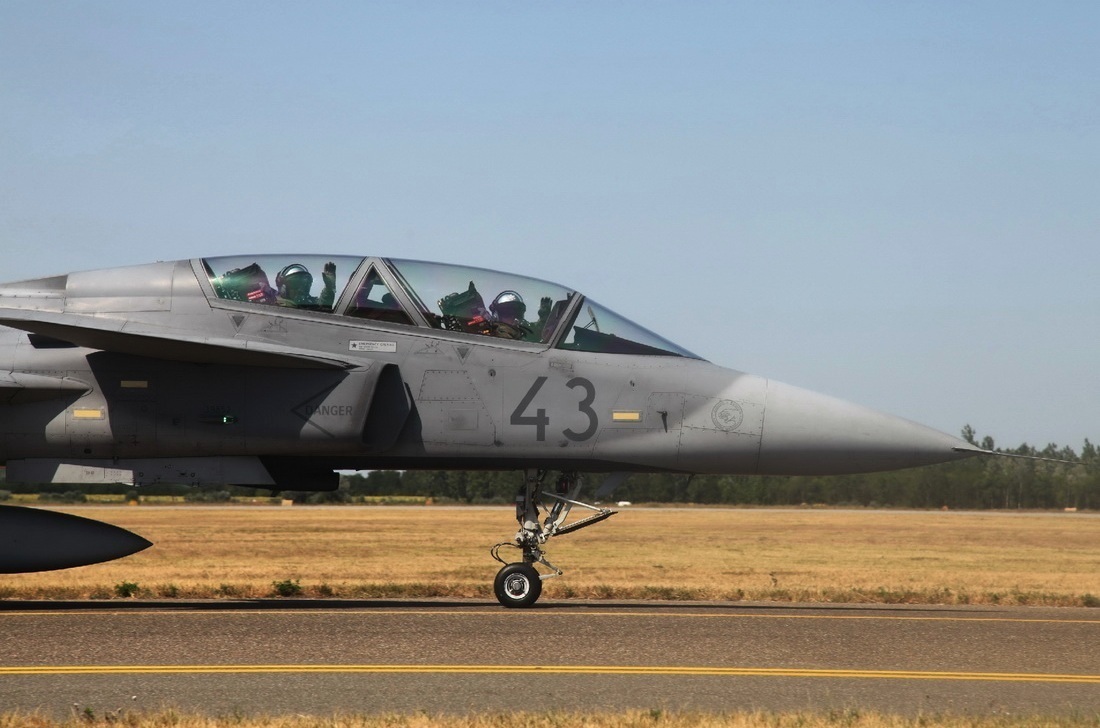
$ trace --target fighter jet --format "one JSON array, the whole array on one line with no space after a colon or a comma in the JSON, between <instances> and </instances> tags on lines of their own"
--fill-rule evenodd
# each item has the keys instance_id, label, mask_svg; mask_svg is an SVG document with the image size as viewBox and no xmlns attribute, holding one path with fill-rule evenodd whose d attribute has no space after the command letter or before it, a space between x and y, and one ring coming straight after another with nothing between
<instances>
[{"instance_id":1,"label":"fighter jet","mask_svg":"<svg viewBox=\"0 0 1100 728\"><path fill-rule=\"evenodd\" d=\"M55 276L0 285L0 457L11 483L233 484L282 490L333 490L340 470L399 469L517 470L517 533L490 550L502 564L493 586L501 605L524 608L538 600L544 579L562 574L546 557L547 541L608 518L614 511L583 501L581 472L607 474L589 500L607 498L628 473L657 471L698 474L841 474L905 468L960 459L983 452L962 440L906 420L762 377L715 365L567 287L537 279L485 269L393 258L304 255L209 257ZM140 550L149 542L113 527L40 511L31 525L24 508L0 508L0 571L13 573L94 563Z\"/></svg>"}]
</instances>

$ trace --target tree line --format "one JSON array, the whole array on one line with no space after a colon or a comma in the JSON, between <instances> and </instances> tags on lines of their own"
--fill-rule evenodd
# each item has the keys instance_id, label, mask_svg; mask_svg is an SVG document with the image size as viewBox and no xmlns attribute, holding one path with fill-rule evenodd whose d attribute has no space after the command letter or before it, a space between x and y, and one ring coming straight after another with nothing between
<instances>
[{"instance_id":1,"label":"tree line","mask_svg":"<svg viewBox=\"0 0 1100 728\"><path fill-rule=\"evenodd\" d=\"M633 474L615 491L613 498L637 503L708 504L767 506L816 505L914 508L987 509L1100 509L1100 450L1086 439L1080 452L1053 444L1040 449L1024 444L1012 449L998 449L990 436L978 441L976 433L968 426L961 432L964 439L985 449L1008 454L1058 459L1080 464L1055 463L1013 458L982 457L906 470L842 476L692 476L665 473ZM338 491L321 493L287 491L276 495L301 502L318 503L352 502L367 497L412 496L443 502L503 504L513 502L523 477L516 471L378 471L343 475ZM82 494L175 495L191 500L227 500L232 496L272 497L268 490L220 485L198 488L176 484L135 488L124 485L91 485L76 491L68 484L4 485L0 480L0 501L10 492L52 494L55 500L78 499ZM582 474L587 485L584 492L590 499L606 474Z\"/></svg>"},{"instance_id":2,"label":"tree line","mask_svg":"<svg viewBox=\"0 0 1100 728\"><path fill-rule=\"evenodd\" d=\"M1080 464L1053 463L1016 458L982 457L906 470L842 476L692 476L662 473L632 475L614 492L615 501L780 506L815 504L842 506L973 509L1100 509L1100 450L1086 439L1080 453L1051 443L1042 449L1025 444L1009 449L998 448L989 436L979 442L975 431L967 425L962 432L963 439L982 448L1013 455L1058 459ZM344 476L341 489L351 496L414 496L465 503L511 503L521 483L518 472L374 471ZM592 494L606 475L588 474L586 492Z\"/></svg>"}]
</instances>

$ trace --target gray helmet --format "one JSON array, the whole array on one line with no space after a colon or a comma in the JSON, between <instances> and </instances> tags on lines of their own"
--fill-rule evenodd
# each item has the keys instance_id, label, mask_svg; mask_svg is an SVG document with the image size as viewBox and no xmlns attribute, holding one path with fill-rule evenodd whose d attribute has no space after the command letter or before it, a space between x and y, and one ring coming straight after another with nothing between
<instances>
[{"instance_id":1,"label":"gray helmet","mask_svg":"<svg viewBox=\"0 0 1100 728\"><path fill-rule=\"evenodd\" d=\"M495 316L510 315L516 318L522 318L526 311L526 307L521 295L517 292L513 290L506 290L497 295L490 305L490 310Z\"/></svg>"},{"instance_id":2,"label":"gray helmet","mask_svg":"<svg viewBox=\"0 0 1100 728\"><path fill-rule=\"evenodd\" d=\"M312 286L313 279L312 275L305 266L295 263L285 267L276 275L276 286L280 295L286 296L290 289L291 278L293 278L295 287L302 291L308 292Z\"/></svg>"}]
</instances>

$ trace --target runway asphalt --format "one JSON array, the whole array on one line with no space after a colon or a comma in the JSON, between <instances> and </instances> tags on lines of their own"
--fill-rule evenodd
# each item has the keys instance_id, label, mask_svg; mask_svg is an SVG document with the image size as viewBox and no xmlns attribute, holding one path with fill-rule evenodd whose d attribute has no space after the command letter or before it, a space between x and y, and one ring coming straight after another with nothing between
<instances>
[{"instance_id":1,"label":"runway asphalt","mask_svg":"<svg viewBox=\"0 0 1100 728\"><path fill-rule=\"evenodd\" d=\"M172 707L215 715L407 711L466 713L471 711L673 709L716 711L868 708L893 713L1100 714L1100 610L993 607L939 607L709 603L544 601L531 610L510 610L478 601L404 601L262 600L229 602L0 602L0 710L43 710L62 716L73 710L155 709Z\"/></svg>"}]
</instances>

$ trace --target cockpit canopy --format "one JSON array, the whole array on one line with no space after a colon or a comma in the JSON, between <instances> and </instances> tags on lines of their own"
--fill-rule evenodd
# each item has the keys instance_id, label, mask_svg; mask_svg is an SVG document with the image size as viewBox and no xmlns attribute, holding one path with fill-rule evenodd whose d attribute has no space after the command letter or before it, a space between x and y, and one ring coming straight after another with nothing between
<instances>
[{"instance_id":1,"label":"cockpit canopy","mask_svg":"<svg viewBox=\"0 0 1100 728\"><path fill-rule=\"evenodd\" d=\"M200 261L216 298L255 305L279 306L295 310L366 319L385 324L425 327L464 334L487 336L583 352L699 357L569 289L550 282L486 269L402 259L307 255L208 257Z\"/></svg>"}]
</instances>

